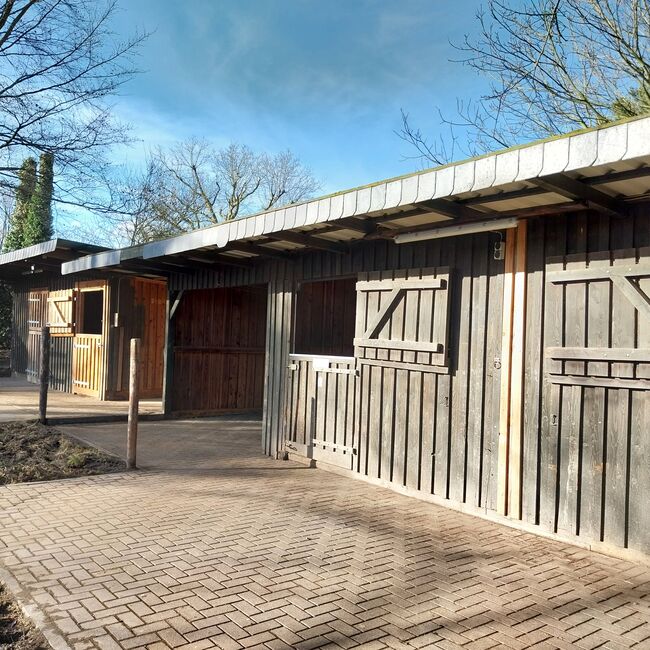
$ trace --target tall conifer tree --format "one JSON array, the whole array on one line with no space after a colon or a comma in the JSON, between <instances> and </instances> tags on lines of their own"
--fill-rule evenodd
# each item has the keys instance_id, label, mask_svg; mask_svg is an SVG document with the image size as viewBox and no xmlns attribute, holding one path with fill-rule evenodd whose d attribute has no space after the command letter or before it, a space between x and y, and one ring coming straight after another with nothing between
<instances>
[{"instance_id":1,"label":"tall conifer tree","mask_svg":"<svg viewBox=\"0 0 650 650\"><path fill-rule=\"evenodd\" d=\"M25 246L25 228L29 210L35 192L37 181L37 171L36 160L31 157L25 159L19 172L19 182L16 192L16 198L14 210L11 217L8 232L4 242L4 251L16 250Z\"/></svg>"},{"instance_id":2,"label":"tall conifer tree","mask_svg":"<svg viewBox=\"0 0 650 650\"><path fill-rule=\"evenodd\" d=\"M53 179L53 156L49 153L43 153L40 158L37 181L27 212L24 229L23 245L27 246L43 242L52 238L53 234L52 211Z\"/></svg>"}]
</instances>

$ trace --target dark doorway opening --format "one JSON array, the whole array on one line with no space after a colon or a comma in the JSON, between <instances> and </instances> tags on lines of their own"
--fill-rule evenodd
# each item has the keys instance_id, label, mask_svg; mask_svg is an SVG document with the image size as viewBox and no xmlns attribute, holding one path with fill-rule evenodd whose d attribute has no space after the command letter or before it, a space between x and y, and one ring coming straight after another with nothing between
<instances>
[{"instance_id":1,"label":"dark doorway opening","mask_svg":"<svg viewBox=\"0 0 650 650\"><path fill-rule=\"evenodd\" d=\"M103 306L104 290L82 291L81 317L77 332L81 334L88 334L101 335L103 330Z\"/></svg>"},{"instance_id":2,"label":"dark doorway opening","mask_svg":"<svg viewBox=\"0 0 650 650\"><path fill-rule=\"evenodd\" d=\"M354 337L356 313L356 278L343 278L341 279L304 282L300 286L296 296L294 350L294 354L342 356L354 356Z\"/></svg>"}]
</instances>

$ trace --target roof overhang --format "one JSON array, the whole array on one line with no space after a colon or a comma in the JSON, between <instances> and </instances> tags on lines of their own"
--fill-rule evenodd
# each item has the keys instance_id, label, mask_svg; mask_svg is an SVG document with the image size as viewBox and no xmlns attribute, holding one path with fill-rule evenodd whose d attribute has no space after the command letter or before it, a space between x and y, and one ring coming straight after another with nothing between
<instances>
[{"instance_id":1,"label":"roof overhang","mask_svg":"<svg viewBox=\"0 0 650 650\"><path fill-rule=\"evenodd\" d=\"M375 238L391 238L400 233L441 226L515 216L523 218L586 208L610 214L625 215L631 202L650 199L650 117L641 117L538 142L381 182L243 218L138 247L138 258L142 264L174 264L182 267L204 264L247 264L259 259L291 256L303 250L326 250L345 254L353 242ZM64 265L63 273L72 273L104 266L124 266L125 261L115 256L93 255Z\"/></svg>"},{"instance_id":2,"label":"roof overhang","mask_svg":"<svg viewBox=\"0 0 650 650\"><path fill-rule=\"evenodd\" d=\"M64 262L76 259L81 255L94 255L106 250L105 247L62 239L55 239L6 253L0 254L0 279L12 282L31 276L46 273L53 273L57 275L61 274L61 266Z\"/></svg>"}]
</instances>

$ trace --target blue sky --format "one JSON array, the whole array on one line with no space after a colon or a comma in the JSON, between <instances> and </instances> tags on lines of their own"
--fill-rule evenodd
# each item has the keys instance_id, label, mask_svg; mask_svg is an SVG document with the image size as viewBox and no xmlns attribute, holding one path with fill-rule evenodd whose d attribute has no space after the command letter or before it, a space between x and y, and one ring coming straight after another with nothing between
<instances>
[{"instance_id":1,"label":"blue sky","mask_svg":"<svg viewBox=\"0 0 650 650\"><path fill-rule=\"evenodd\" d=\"M474 16L480 0L140 0L122 0L114 31L126 35L138 28L153 32L140 51L139 66L145 71L126 86L115 106L118 116L132 124L138 142L129 150L115 152L115 157L138 165L148 148L193 136L208 138L218 145L236 141L270 153L289 148L314 171L325 193L409 172L420 167L418 161L403 159L413 151L393 133L400 126L400 107L408 111L417 125L434 135L439 127L438 108L453 114L457 98L477 97L483 84L468 68L448 60L459 56L449 42L459 42L475 25Z\"/></svg>"}]
</instances>

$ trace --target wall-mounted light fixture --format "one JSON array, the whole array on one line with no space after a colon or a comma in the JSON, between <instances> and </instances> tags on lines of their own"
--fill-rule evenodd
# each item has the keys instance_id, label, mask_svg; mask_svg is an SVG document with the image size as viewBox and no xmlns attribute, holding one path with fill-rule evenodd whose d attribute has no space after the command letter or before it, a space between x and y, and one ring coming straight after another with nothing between
<instances>
[{"instance_id":1,"label":"wall-mounted light fixture","mask_svg":"<svg viewBox=\"0 0 650 650\"><path fill-rule=\"evenodd\" d=\"M516 216L511 218L497 219L462 224L427 230L405 233L396 235L394 239L395 243L400 244L416 242L426 240L442 238L485 232L502 230L516 227L518 219Z\"/></svg>"}]
</instances>

